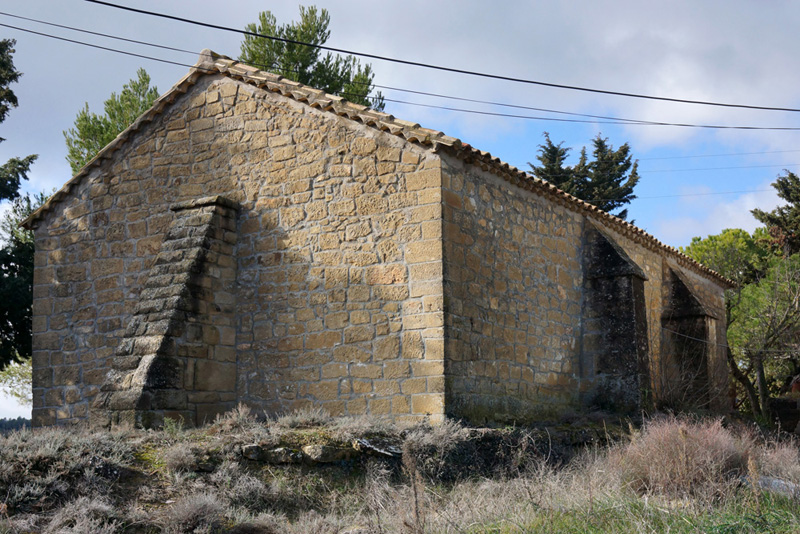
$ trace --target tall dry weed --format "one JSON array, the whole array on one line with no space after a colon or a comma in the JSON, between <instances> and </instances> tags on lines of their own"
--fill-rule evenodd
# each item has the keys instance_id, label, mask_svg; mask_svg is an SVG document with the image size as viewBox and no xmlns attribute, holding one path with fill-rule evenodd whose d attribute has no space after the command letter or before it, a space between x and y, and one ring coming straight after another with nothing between
<instances>
[{"instance_id":1,"label":"tall dry weed","mask_svg":"<svg viewBox=\"0 0 800 534\"><path fill-rule=\"evenodd\" d=\"M627 443L612 450L608 456L609 466L618 470L625 482L638 492L659 493L678 497L693 496L698 497L717 498L725 494L742 474L747 473L747 459L756 452L756 446L751 436L736 434L724 427L720 419L704 420L675 417L668 417L647 423L640 434Z\"/></svg>"}]
</instances>

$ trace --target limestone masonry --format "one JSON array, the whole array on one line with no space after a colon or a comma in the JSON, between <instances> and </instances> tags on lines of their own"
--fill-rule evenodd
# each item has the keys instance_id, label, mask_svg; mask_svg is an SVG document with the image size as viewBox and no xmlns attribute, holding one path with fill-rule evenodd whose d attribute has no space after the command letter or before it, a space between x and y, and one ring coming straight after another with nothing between
<instances>
[{"instance_id":1,"label":"limestone masonry","mask_svg":"<svg viewBox=\"0 0 800 534\"><path fill-rule=\"evenodd\" d=\"M371 414L403 419L462 417L474 422L529 422L587 409L631 413L657 405L723 408L728 406L723 291L730 282L638 229L453 138L205 51L196 67L25 222L35 233L33 422L38 426L90 421L96 425L160 426L166 416L201 425L240 402L271 414L318 405L333 414Z\"/></svg>"}]
</instances>

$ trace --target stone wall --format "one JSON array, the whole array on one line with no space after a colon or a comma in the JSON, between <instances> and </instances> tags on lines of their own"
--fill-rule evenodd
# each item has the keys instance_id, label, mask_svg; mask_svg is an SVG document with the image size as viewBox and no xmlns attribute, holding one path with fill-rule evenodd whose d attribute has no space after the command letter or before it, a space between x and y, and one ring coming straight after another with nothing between
<instances>
[{"instance_id":1,"label":"stone wall","mask_svg":"<svg viewBox=\"0 0 800 534\"><path fill-rule=\"evenodd\" d=\"M442 418L445 413L478 422L535 420L598 404L598 391L613 391L625 409L670 390L667 351L676 345L664 336L663 324L670 302L662 287L674 271L703 306L706 362L715 400L726 387L725 360L718 341L725 338L721 287L637 233L544 188L483 161L455 140L432 147L421 146L442 135L384 115L379 125L346 108L326 107L305 94L285 96L267 82L260 88L221 74L193 74L135 128L67 186L68 191L37 220L34 286L34 425L84 422L92 402L99 424L126 422L148 425L176 415L197 424L240 401L272 414L318 405L333 414L389 415L396 419ZM192 245L181 252L202 255L200 284L163 279L177 236L196 210L201 231L215 233L212 214L221 218L223 252ZM178 318L147 341L153 293L169 299L177 286L192 291L190 311L175 302L161 304ZM631 272L610 273L585 264L594 227ZM170 362L163 383L154 383L149 361ZM613 337L624 341L618 353L605 347ZM227 200L216 206L196 202L205 197ZM612 328L598 320L606 314L617 318ZM219 212L236 205L237 217ZM415 132L404 139L389 132Z\"/></svg>"},{"instance_id":2,"label":"stone wall","mask_svg":"<svg viewBox=\"0 0 800 534\"><path fill-rule=\"evenodd\" d=\"M109 372L173 216L169 206L209 195L220 195L239 203L236 294L237 314L233 325L237 366L236 399L276 413L318 404L335 413L393 414L399 417L442 417L444 396L440 169L437 155L396 137L222 76L205 76L149 123L142 126L113 154L72 186L69 195L36 223L34 420L37 426L85 420L90 404Z\"/></svg>"},{"instance_id":3,"label":"stone wall","mask_svg":"<svg viewBox=\"0 0 800 534\"><path fill-rule=\"evenodd\" d=\"M273 414L318 405L334 414L390 414L397 418L425 416L440 418L443 410L443 349L441 203L439 162L435 155L394 138L294 103L284 109L272 108L247 141L265 147L242 158L255 158L253 190L240 219L239 264L239 399ZM237 116L248 130L250 123L241 114Z\"/></svg>"},{"instance_id":4,"label":"stone wall","mask_svg":"<svg viewBox=\"0 0 800 534\"><path fill-rule=\"evenodd\" d=\"M552 416L578 405L579 383L578 357L580 349L582 282L582 217L547 199L523 190L492 174L453 158L443 158L443 195L445 266L447 411L452 415L476 421L523 421Z\"/></svg>"},{"instance_id":5,"label":"stone wall","mask_svg":"<svg viewBox=\"0 0 800 534\"><path fill-rule=\"evenodd\" d=\"M691 291L710 311L702 339L691 341L703 349L708 371L704 378L708 396L701 406L723 411L729 408L728 379L721 340L725 340L725 322L713 319L725 311L721 286L668 258L665 254L559 203L455 158L443 158L443 208L445 255L446 350L447 413L475 421L516 421L535 420L577 410L597 408L631 412L669 403L672 393L685 390L686 385L668 372L677 347L666 338L664 320L670 305L664 290L669 269L679 272ZM601 227L605 258L591 258L597 251L592 237ZM684 396L686 408L693 400Z\"/></svg>"}]
</instances>

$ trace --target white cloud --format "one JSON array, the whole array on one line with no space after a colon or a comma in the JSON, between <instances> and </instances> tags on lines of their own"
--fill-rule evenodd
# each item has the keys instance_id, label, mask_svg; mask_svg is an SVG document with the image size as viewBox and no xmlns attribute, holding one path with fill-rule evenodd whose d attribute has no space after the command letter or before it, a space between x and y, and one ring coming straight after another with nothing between
<instances>
[{"instance_id":1,"label":"white cloud","mask_svg":"<svg viewBox=\"0 0 800 534\"><path fill-rule=\"evenodd\" d=\"M704 237L719 233L726 228L740 228L751 232L761 224L751 215L750 210L757 208L768 211L778 206L781 202L774 189L769 187L769 181L756 188L765 190L743 194L731 200L710 202L706 199L713 197L697 194L708 192L708 188L704 187L695 188L695 195L681 198L680 207L692 215L663 216L653 222L654 235L664 242L676 246L686 246L694 236ZM704 204L708 208L704 210L700 209Z\"/></svg>"}]
</instances>

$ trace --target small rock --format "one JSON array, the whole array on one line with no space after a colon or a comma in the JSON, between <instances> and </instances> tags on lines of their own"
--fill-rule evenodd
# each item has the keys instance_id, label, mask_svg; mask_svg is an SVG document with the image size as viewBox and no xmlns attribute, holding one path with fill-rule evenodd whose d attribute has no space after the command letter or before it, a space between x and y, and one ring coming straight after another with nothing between
<instances>
[{"instance_id":1,"label":"small rock","mask_svg":"<svg viewBox=\"0 0 800 534\"><path fill-rule=\"evenodd\" d=\"M208 473L210 473L214 471L216 467L213 463L209 462L202 461L197 463L197 466L196 471Z\"/></svg>"},{"instance_id":2,"label":"small rock","mask_svg":"<svg viewBox=\"0 0 800 534\"><path fill-rule=\"evenodd\" d=\"M306 457L315 462L322 463L331 463L349 459L356 452L350 448L342 448L323 445L306 445L301 449Z\"/></svg>"},{"instance_id":3,"label":"small rock","mask_svg":"<svg viewBox=\"0 0 800 534\"><path fill-rule=\"evenodd\" d=\"M387 442L383 442L378 440L369 440L362 438L358 438L353 441L353 448L357 451L365 451L389 457L398 457L402 456L402 450L398 447Z\"/></svg>"},{"instance_id":4,"label":"small rock","mask_svg":"<svg viewBox=\"0 0 800 534\"><path fill-rule=\"evenodd\" d=\"M281 464L298 463L302 458L302 454L297 451L284 447L273 449L265 452L265 460L272 464Z\"/></svg>"},{"instance_id":5,"label":"small rock","mask_svg":"<svg viewBox=\"0 0 800 534\"><path fill-rule=\"evenodd\" d=\"M242 455L247 459L256 461L260 460L263 450L260 445L256 444L249 445L242 446Z\"/></svg>"}]
</instances>

